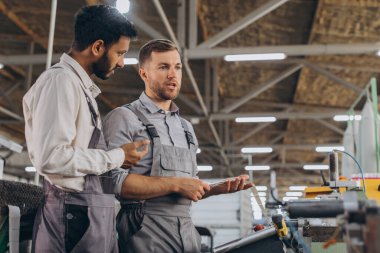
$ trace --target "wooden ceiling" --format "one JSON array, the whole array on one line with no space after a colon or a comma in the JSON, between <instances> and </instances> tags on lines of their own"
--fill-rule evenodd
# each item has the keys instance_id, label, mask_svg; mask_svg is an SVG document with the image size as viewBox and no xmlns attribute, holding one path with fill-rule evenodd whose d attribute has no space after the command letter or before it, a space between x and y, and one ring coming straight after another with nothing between
<instances>
[{"instance_id":1,"label":"wooden ceiling","mask_svg":"<svg viewBox=\"0 0 380 253\"><path fill-rule=\"evenodd\" d=\"M285 61L243 62L225 62L221 54L210 58L207 53L220 48L227 53L229 49L263 50L267 46L275 46L279 50L288 45L298 46L329 45L368 45L377 43L380 39L380 0L293 0L286 1L256 0L131 0L131 10L127 15L136 25L139 31L139 39L132 44L131 54L137 52L138 48L152 38L163 37L172 39L157 9L157 3L162 7L172 29L181 46L194 78L185 71L181 95L175 102L180 106L182 115L193 122L202 152L198 156L198 164L211 164L215 168L210 172L200 172L200 177L225 177L243 173L249 159L239 151L244 146L272 146L275 150L271 154L251 156L253 164L270 164L277 173L278 184L281 190L290 185L320 185L321 180L318 172L302 170L302 165L308 163L326 163L326 154L314 152L315 145L340 144L346 125L331 120L335 112L346 112L371 77L379 77L380 61L373 50L354 51L345 54L329 52L319 54L308 49L288 56ZM13 0L0 0L0 61L16 55L39 55L47 53L50 17L50 0L17 1ZM4 62L5 66L0 71L0 134L25 146L21 100L26 91L44 69L44 63L26 64L21 61L14 63ZM101 88L103 92L98 101L102 114L137 98L145 86L137 75L137 66L126 66L107 81L94 80ZM66 51L70 46L73 33L73 15L82 5L102 3L114 5L116 1L76 0L58 1L54 48L54 53L58 55ZM24 172L25 165L29 165L27 159L18 159L19 154L13 154L4 149L3 153L10 156L4 172L22 177L33 177ZM234 116L243 115L278 115L278 120L273 123L251 123L241 124L234 122ZM269 184L269 172L254 172L255 184ZM225 32L227 28L233 28L228 36L210 46L204 47L203 43L207 43ZM202 47L210 50L200 57L191 55ZM194 88L195 83L200 92L198 96ZM238 22L245 21L244 25L237 27ZM268 13L257 18L263 11Z\"/></svg>"}]
</instances>

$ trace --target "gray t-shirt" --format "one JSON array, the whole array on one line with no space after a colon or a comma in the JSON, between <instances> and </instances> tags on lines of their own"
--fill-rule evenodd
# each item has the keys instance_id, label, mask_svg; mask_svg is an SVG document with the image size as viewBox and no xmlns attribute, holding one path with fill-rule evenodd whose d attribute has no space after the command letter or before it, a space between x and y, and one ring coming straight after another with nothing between
<instances>
[{"instance_id":1,"label":"gray t-shirt","mask_svg":"<svg viewBox=\"0 0 380 253\"><path fill-rule=\"evenodd\" d=\"M160 108L143 92L140 96L140 98L132 103L140 110L155 127L160 137L160 140L163 145L168 145L185 148L189 148L186 138L185 133L180 120L178 107L172 101L170 111L166 112ZM143 139L150 139L145 127L133 112L124 106L113 110L105 117L103 127L104 137L109 149L120 147L121 145ZM117 197L119 197L124 179L129 173L146 175L150 175L153 154L152 145L150 143L148 152L136 165L127 170L119 168L111 171L113 183L113 190ZM186 120L189 130L193 135L196 147L198 147L198 143L192 125Z\"/></svg>"}]
</instances>

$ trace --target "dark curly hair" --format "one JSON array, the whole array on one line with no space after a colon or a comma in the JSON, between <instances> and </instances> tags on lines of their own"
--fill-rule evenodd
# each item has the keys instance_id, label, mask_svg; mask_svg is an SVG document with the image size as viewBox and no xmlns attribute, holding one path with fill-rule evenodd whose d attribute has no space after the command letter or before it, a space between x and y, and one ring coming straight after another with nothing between
<instances>
[{"instance_id":1,"label":"dark curly hair","mask_svg":"<svg viewBox=\"0 0 380 253\"><path fill-rule=\"evenodd\" d=\"M115 8L107 5L94 5L92 6L86 6L81 8L77 13L75 17L75 37L72 46L75 50L82 51L97 40L103 40L107 48L119 40L121 36L125 36L134 39L137 37L137 32L133 24Z\"/></svg>"}]
</instances>

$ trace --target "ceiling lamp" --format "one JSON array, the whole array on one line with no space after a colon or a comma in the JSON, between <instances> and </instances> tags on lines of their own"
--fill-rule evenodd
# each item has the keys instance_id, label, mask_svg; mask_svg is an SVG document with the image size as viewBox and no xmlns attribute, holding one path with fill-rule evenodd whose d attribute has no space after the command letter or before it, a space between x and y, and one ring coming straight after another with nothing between
<instances>
[{"instance_id":1,"label":"ceiling lamp","mask_svg":"<svg viewBox=\"0 0 380 253\"><path fill-rule=\"evenodd\" d=\"M317 164L312 164L308 165L304 165L303 168L305 170L327 170L329 169L329 165Z\"/></svg>"},{"instance_id":2,"label":"ceiling lamp","mask_svg":"<svg viewBox=\"0 0 380 253\"><path fill-rule=\"evenodd\" d=\"M286 55L283 53L269 53L265 54L245 54L229 55L225 55L224 58L225 61L255 61L274 60L282 60L286 58Z\"/></svg>"},{"instance_id":3,"label":"ceiling lamp","mask_svg":"<svg viewBox=\"0 0 380 253\"><path fill-rule=\"evenodd\" d=\"M235 120L235 122L240 123L253 123L270 122L275 122L276 120L276 118L274 117L237 117Z\"/></svg>"},{"instance_id":4,"label":"ceiling lamp","mask_svg":"<svg viewBox=\"0 0 380 253\"><path fill-rule=\"evenodd\" d=\"M244 153L270 153L274 150L270 147L245 147L241 149L241 152Z\"/></svg>"},{"instance_id":5,"label":"ceiling lamp","mask_svg":"<svg viewBox=\"0 0 380 253\"><path fill-rule=\"evenodd\" d=\"M254 165L256 166L251 165L247 165L246 167L245 165L245 170L250 171L263 171L270 170L270 166L264 165Z\"/></svg>"}]
</instances>

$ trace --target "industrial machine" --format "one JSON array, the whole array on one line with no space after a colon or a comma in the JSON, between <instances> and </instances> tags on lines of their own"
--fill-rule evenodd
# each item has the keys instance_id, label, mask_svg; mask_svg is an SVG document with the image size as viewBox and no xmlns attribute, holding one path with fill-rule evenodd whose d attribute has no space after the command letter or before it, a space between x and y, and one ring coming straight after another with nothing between
<instances>
[{"instance_id":1,"label":"industrial machine","mask_svg":"<svg viewBox=\"0 0 380 253\"><path fill-rule=\"evenodd\" d=\"M234 252L238 253L242 252L266 252L275 253L279 252L294 253L380 253L380 178L372 177L366 179L362 170L360 176L349 181L339 176L337 152L329 153L330 163L329 176L328 180L323 178L324 184L320 187L306 188L304 199L291 201L285 203L277 200L272 191L272 198L276 201L267 203L266 208L272 209L266 212L271 215L271 221L264 230L257 231L245 237L214 248L214 253ZM276 214L280 209L282 214Z\"/></svg>"}]
</instances>

